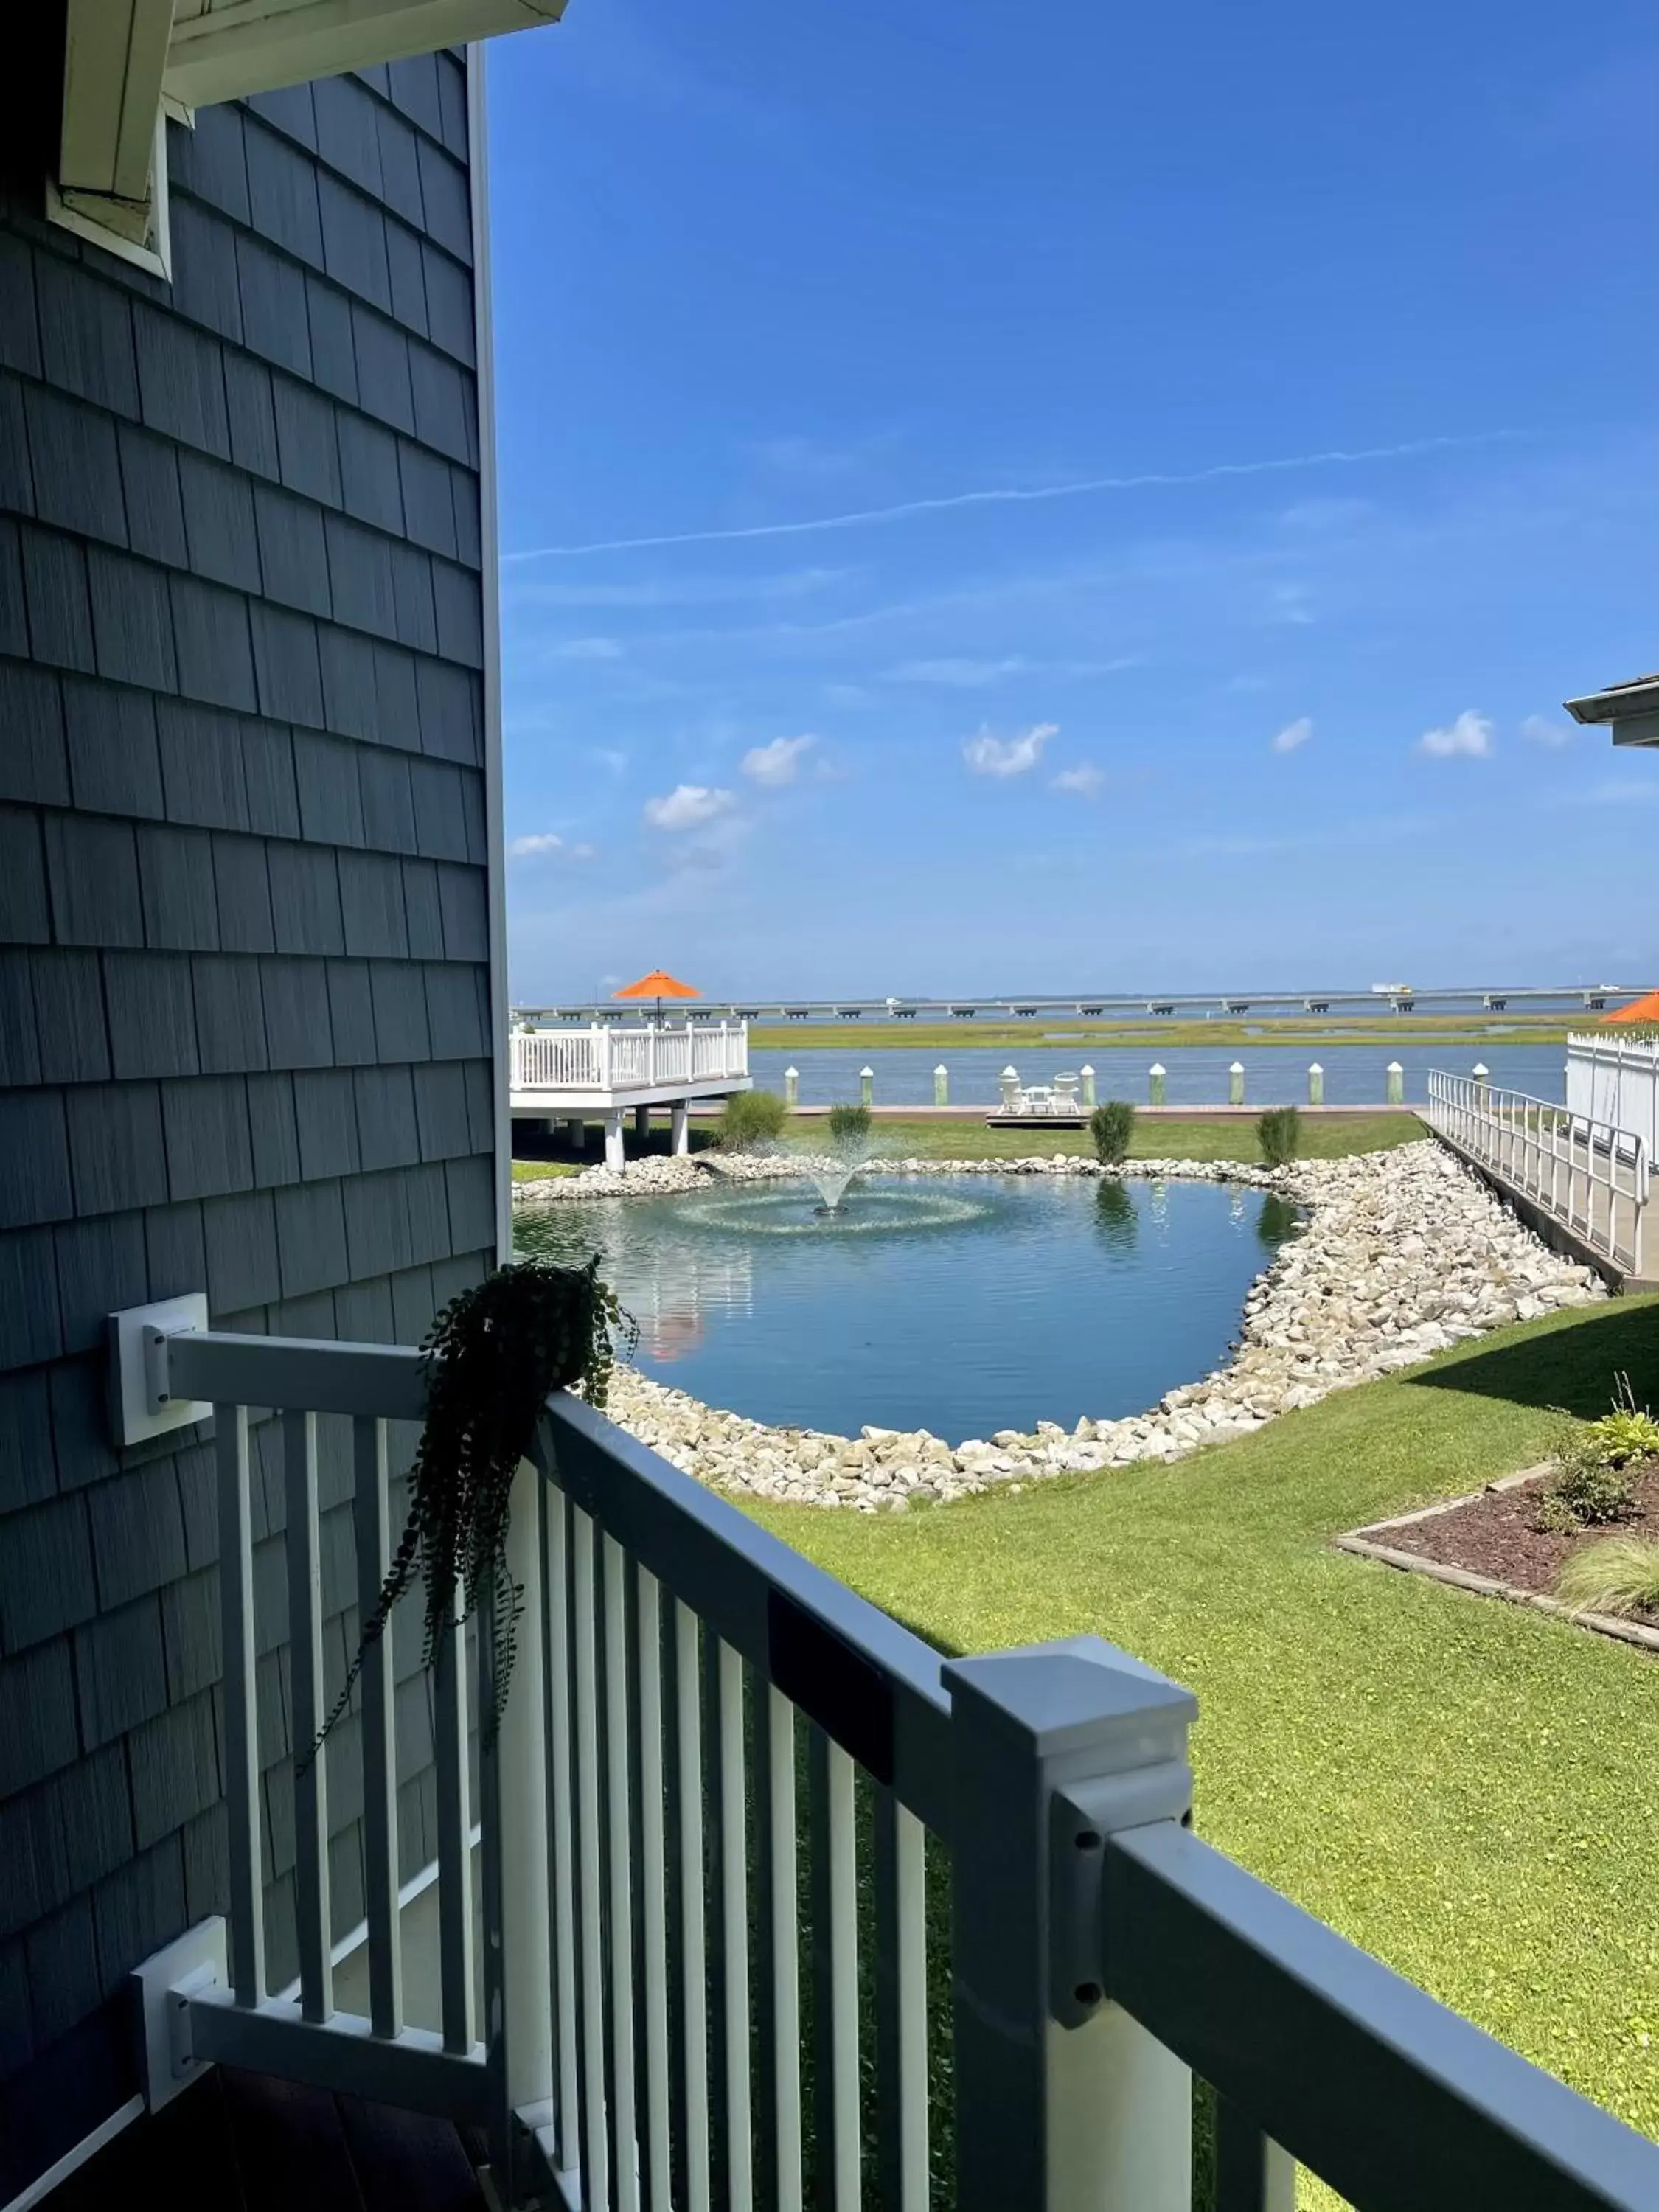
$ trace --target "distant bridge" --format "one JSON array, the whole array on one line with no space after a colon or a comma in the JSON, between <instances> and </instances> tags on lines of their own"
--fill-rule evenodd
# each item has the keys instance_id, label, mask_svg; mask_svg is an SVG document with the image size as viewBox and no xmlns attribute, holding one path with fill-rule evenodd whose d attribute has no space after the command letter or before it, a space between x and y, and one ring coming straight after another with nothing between
<instances>
[{"instance_id":1,"label":"distant bridge","mask_svg":"<svg viewBox=\"0 0 1659 2212\"><path fill-rule=\"evenodd\" d=\"M685 1009L688 1019L816 1022L954 1021L1095 1018L1193 1018L1391 1012L1604 1012L1610 1006L1637 995L1649 986L1573 985L1416 989L1402 983L1362 989L1212 994L1097 994L969 997L706 998ZM638 1015L611 1002L576 1000L513 1010L519 1022L618 1022Z\"/></svg>"}]
</instances>

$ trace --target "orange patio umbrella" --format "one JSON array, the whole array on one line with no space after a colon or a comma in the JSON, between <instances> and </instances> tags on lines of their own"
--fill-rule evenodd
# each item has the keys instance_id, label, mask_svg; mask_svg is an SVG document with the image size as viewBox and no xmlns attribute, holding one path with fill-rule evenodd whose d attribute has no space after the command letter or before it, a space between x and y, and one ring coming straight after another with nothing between
<instances>
[{"instance_id":1,"label":"orange patio umbrella","mask_svg":"<svg viewBox=\"0 0 1659 2212\"><path fill-rule=\"evenodd\" d=\"M665 999L690 1000L702 995L697 989L659 969L612 993L613 999L627 1000L654 1000L658 1017L661 1015L662 1001Z\"/></svg>"},{"instance_id":2,"label":"orange patio umbrella","mask_svg":"<svg viewBox=\"0 0 1659 2212\"><path fill-rule=\"evenodd\" d=\"M1608 1024L1659 1024L1659 989L1655 989L1630 1003L1605 1015L1602 1019Z\"/></svg>"}]
</instances>

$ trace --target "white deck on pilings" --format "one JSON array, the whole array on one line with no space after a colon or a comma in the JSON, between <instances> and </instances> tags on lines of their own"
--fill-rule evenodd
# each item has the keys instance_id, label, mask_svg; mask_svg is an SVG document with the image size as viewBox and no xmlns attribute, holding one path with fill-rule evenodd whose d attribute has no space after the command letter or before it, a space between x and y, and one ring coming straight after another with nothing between
<instances>
[{"instance_id":1,"label":"white deck on pilings","mask_svg":"<svg viewBox=\"0 0 1659 2212\"><path fill-rule=\"evenodd\" d=\"M750 1088L746 1024L721 1023L690 1028L664 1025L564 1027L514 1032L510 1037L510 1106L514 1117L586 1118L718 1100Z\"/></svg>"}]
</instances>

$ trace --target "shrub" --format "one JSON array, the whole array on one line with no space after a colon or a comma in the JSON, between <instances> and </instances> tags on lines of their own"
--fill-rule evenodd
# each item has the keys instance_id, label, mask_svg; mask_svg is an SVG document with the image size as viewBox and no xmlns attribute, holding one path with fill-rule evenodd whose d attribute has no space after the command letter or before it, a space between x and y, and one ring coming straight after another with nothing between
<instances>
[{"instance_id":1,"label":"shrub","mask_svg":"<svg viewBox=\"0 0 1659 2212\"><path fill-rule=\"evenodd\" d=\"M778 1095L762 1090L734 1094L726 1101L720 1127L720 1142L725 1150L736 1152L754 1149L779 1138L787 1115L785 1103Z\"/></svg>"},{"instance_id":2,"label":"shrub","mask_svg":"<svg viewBox=\"0 0 1659 2212\"><path fill-rule=\"evenodd\" d=\"M1613 1410L1594 1421L1581 1424L1560 1409L1549 1455L1556 1471L1540 1506L1538 1526L1559 1532L1575 1527L1600 1525L1625 1517L1634 1504L1633 1492L1627 1471L1636 1464L1659 1456L1659 1424L1646 1409L1637 1407L1628 1375L1616 1376Z\"/></svg>"},{"instance_id":3,"label":"shrub","mask_svg":"<svg viewBox=\"0 0 1659 2212\"><path fill-rule=\"evenodd\" d=\"M1580 1549L1565 1561L1558 1586L1558 1595L1577 1611L1621 1615L1638 1611L1659 1613L1659 1542L1633 1535L1609 1537Z\"/></svg>"},{"instance_id":4,"label":"shrub","mask_svg":"<svg viewBox=\"0 0 1659 2212\"><path fill-rule=\"evenodd\" d=\"M1103 1165L1118 1166L1128 1158L1138 1115L1133 1103L1112 1098L1097 1105L1091 1114L1089 1127L1097 1157Z\"/></svg>"},{"instance_id":5,"label":"shrub","mask_svg":"<svg viewBox=\"0 0 1659 2212\"><path fill-rule=\"evenodd\" d=\"M1621 1468L1633 1462L1659 1456L1659 1423L1646 1408L1638 1408L1627 1373L1615 1376L1614 1406L1611 1413L1589 1424L1583 1433L1584 1445L1605 1466Z\"/></svg>"},{"instance_id":6,"label":"shrub","mask_svg":"<svg viewBox=\"0 0 1659 2212\"><path fill-rule=\"evenodd\" d=\"M1561 1467L1549 1486L1545 1503L1557 1510L1548 1516L1540 1512L1540 1525L1562 1528L1561 1513L1565 1512L1568 1525L1581 1527L1604 1525L1624 1518L1634 1503L1631 1485L1620 1470L1592 1459Z\"/></svg>"},{"instance_id":7,"label":"shrub","mask_svg":"<svg viewBox=\"0 0 1659 2212\"><path fill-rule=\"evenodd\" d=\"M832 1146L838 1151L848 1151L862 1145L869 1137L872 1125L871 1108L861 1103L836 1103L830 1107L828 1117L828 1132Z\"/></svg>"},{"instance_id":8,"label":"shrub","mask_svg":"<svg viewBox=\"0 0 1659 2212\"><path fill-rule=\"evenodd\" d=\"M1298 1157L1302 1137L1302 1116L1296 1107L1282 1107L1267 1109L1258 1115L1255 1127L1258 1144L1264 1162L1271 1168L1283 1167Z\"/></svg>"}]
</instances>

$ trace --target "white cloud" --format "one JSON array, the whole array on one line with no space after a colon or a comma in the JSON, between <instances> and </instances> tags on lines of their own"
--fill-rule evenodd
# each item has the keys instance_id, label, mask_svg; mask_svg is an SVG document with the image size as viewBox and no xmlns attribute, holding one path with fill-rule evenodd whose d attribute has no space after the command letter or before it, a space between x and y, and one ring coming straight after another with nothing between
<instances>
[{"instance_id":1,"label":"white cloud","mask_svg":"<svg viewBox=\"0 0 1659 2212\"><path fill-rule=\"evenodd\" d=\"M562 853L574 860L586 860L593 857L594 848L586 842L569 845L558 833L547 832L526 834L512 840L507 848L509 857L523 859L544 856Z\"/></svg>"},{"instance_id":2,"label":"white cloud","mask_svg":"<svg viewBox=\"0 0 1659 2212\"><path fill-rule=\"evenodd\" d=\"M734 803L732 792L682 782L669 794L647 799L643 809L645 820L653 827L667 831L680 831L696 829L726 813Z\"/></svg>"},{"instance_id":3,"label":"white cloud","mask_svg":"<svg viewBox=\"0 0 1659 2212\"><path fill-rule=\"evenodd\" d=\"M1290 754L1304 745L1313 736L1314 726L1311 718L1304 716L1297 719L1280 729L1271 740L1271 750L1277 754Z\"/></svg>"},{"instance_id":4,"label":"white cloud","mask_svg":"<svg viewBox=\"0 0 1659 2212\"><path fill-rule=\"evenodd\" d=\"M1057 732L1058 725L1041 722L1012 739L1000 740L986 729L963 744L963 757L972 773L1006 779L1024 774L1038 765L1046 743Z\"/></svg>"},{"instance_id":5,"label":"white cloud","mask_svg":"<svg viewBox=\"0 0 1659 2212\"><path fill-rule=\"evenodd\" d=\"M768 788L782 787L796 781L805 754L817 741L810 734L792 737L781 737L746 751L740 764L743 775Z\"/></svg>"},{"instance_id":6,"label":"white cloud","mask_svg":"<svg viewBox=\"0 0 1659 2212\"><path fill-rule=\"evenodd\" d=\"M622 647L616 639L604 636L587 636L566 640L553 648L554 658L575 660L613 660L622 658Z\"/></svg>"},{"instance_id":7,"label":"white cloud","mask_svg":"<svg viewBox=\"0 0 1659 2212\"><path fill-rule=\"evenodd\" d=\"M1571 726L1543 715L1532 714L1524 718L1521 725L1522 735L1530 741L1550 749L1560 749L1573 743L1574 731Z\"/></svg>"},{"instance_id":8,"label":"white cloud","mask_svg":"<svg viewBox=\"0 0 1659 2212\"><path fill-rule=\"evenodd\" d=\"M1083 763L1060 771L1052 780L1052 788L1092 799L1097 796L1106 781L1104 771L1093 763Z\"/></svg>"},{"instance_id":9,"label":"white cloud","mask_svg":"<svg viewBox=\"0 0 1659 2212\"><path fill-rule=\"evenodd\" d=\"M1460 757L1480 758L1490 757L1494 750L1494 726L1490 718L1473 709L1463 710L1449 726L1431 729L1419 738L1417 750L1426 756L1441 758Z\"/></svg>"}]
</instances>

